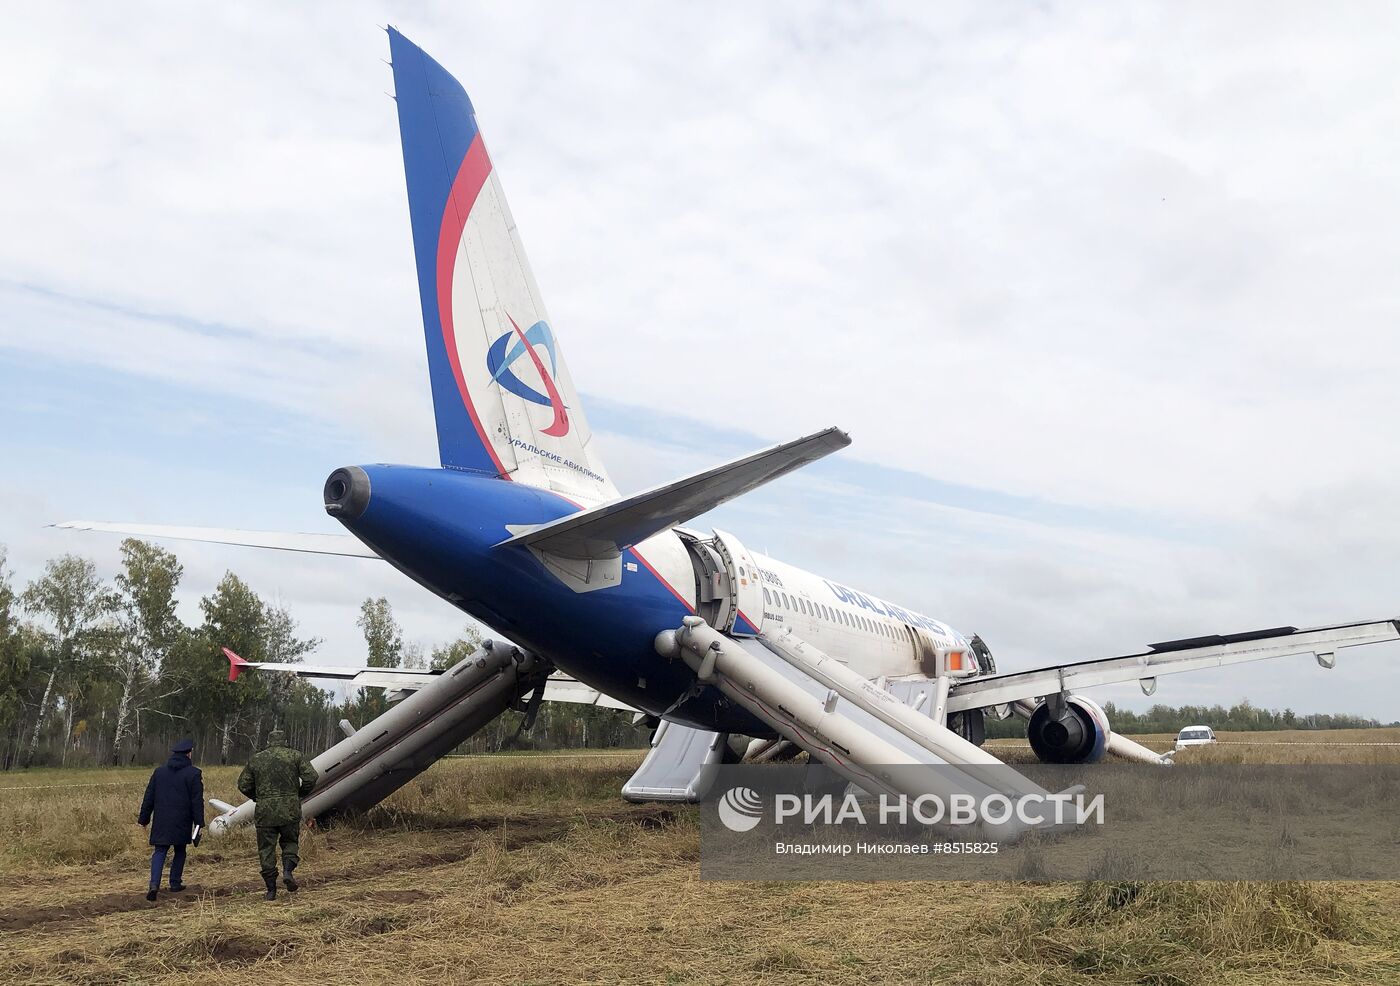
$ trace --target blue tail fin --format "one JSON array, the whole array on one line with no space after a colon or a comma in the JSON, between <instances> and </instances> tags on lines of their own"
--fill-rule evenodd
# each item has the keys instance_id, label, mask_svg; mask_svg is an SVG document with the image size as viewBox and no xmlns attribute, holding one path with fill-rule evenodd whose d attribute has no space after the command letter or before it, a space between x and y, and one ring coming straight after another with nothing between
<instances>
[{"instance_id":1,"label":"blue tail fin","mask_svg":"<svg viewBox=\"0 0 1400 986\"><path fill-rule=\"evenodd\" d=\"M390 43L430 375L442 465L487 473L592 501L614 498L618 494L597 456L592 436L477 124L474 108L463 87L440 65L391 27Z\"/></svg>"}]
</instances>

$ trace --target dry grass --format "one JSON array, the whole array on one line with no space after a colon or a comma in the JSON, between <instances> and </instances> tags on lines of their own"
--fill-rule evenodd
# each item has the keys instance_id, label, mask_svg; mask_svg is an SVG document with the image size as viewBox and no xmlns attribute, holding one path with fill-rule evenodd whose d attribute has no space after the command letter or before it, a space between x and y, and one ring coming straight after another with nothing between
<instances>
[{"instance_id":1,"label":"dry grass","mask_svg":"<svg viewBox=\"0 0 1400 986\"><path fill-rule=\"evenodd\" d=\"M538 982L1016 983L1021 986L1354 983L1400 983L1400 884L869 884L705 883L698 879L698 835L693 811L624 805L615 794L640 757L630 751L615 758L456 760L439 765L365 820L304 837L304 891L270 905L262 901L248 834L195 850L188 873L189 893L148 906L140 897L146 851L132 819L144 772L36 773L0 777L0 983L202 983L246 975L260 984ZM4 792L5 787L63 784L67 780L120 786ZM233 772L205 771L215 796Z\"/></svg>"},{"instance_id":2,"label":"dry grass","mask_svg":"<svg viewBox=\"0 0 1400 986\"><path fill-rule=\"evenodd\" d=\"M1166 986L1244 981L1292 983L1333 981L1391 983L1398 974L1393 935L1388 938L1359 919L1357 908L1344 904L1346 885L1291 883L1137 883L1083 883L1076 893L1048 899L1028 898L1009 910L1001 939L1008 955L1039 967L1083 974L1091 981L1126 982Z\"/></svg>"},{"instance_id":3,"label":"dry grass","mask_svg":"<svg viewBox=\"0 0 1400 986\"><path fill-rule=\"evenodd\" d=\"M1400 763L1400 728L1385 727L1374 729L1321 730L1297 730L1270 732L1219 732L1217 745L1189 747L1176 754L1176 763L1358 764ZM997 739L986 744L996 755L1011 763L1033 763L1037 761L1024 740ZM1174 748L1176 733L1133 735L1132 739L1157 752L1164 752Z\"/></svg>"}]
</instances>

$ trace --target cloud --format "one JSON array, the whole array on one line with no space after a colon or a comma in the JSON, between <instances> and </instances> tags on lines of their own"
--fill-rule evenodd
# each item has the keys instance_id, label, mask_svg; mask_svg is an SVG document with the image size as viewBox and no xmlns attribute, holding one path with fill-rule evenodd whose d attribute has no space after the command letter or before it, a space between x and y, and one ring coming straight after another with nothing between
<instances>
[{"instance_id":1,"label":"cloud","mask_svg":"<svg viewBox=\"0 0 1400 986\"><path fill-rule=\"evenodd\" d=\"M756 546L987 634L1007 662L1078 658L1190 633L1390 614L1400 540L1387 500L1400 481L1391 432L1400 413L1394 291L1400 200L1392 11L1183 10L1052 5L1014 11L977 4L672 8L637 3L390 6L360 2L333 8L32 7L13 13L0 47L7 128L0 221L0 367L11 459L1 533L25 573L70 543L36 525L93 510L94 471L109 516L325 530L316 491L329 469L351 461L434 461L431 421L385 40L371 25L392 20L459 75L472 95L562 341L616 477L630 489L835 422L857 442L840 459L717 513ZM338 656L356 648L352 609L364 592L389 593L424 637L451 633L456 614L385 571L348 574L342 563L265 561L243 553L235 566L282 594ZM1343 666L1326 678L1355 690L1321 691L1313 676L1220 674L1220 693L1266 685L1297 707L1323 702L1392 719L1398 684L1367 656L1380 688ZM190 593L213 584L227 555L191 551Z\"/></svg>"}]
</instances>

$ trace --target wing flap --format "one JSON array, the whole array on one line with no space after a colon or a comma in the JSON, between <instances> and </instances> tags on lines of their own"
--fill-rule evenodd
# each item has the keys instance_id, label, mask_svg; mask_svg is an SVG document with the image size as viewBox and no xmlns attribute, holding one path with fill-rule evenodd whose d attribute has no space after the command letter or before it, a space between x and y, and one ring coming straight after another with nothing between
<instances>
[{"instance_id":1,"label":"wing flap","mask_svg":"<svg viewBox=\"0 0 1400 986\"><path fill-rule=\"evenodd\" d=\"M546 702L591 705L596 707L638 712L635 708L581 682L563 675L556 674L547 679L542 700Z\"/></svg>"}]
</instances>

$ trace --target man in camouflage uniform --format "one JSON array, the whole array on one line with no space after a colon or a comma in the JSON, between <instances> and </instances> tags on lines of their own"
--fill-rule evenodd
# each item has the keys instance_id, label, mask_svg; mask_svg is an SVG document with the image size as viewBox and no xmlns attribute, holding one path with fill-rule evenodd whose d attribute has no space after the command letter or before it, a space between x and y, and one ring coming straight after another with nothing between
<instances>
[{"instance_id":1,"label":"man in camouflage uniform","mask_svg":"<svg viewBox=\"0 0 1400 986\"><path fill-rule=\"evenodd\" d=\"M261 871L266 887L265 900L276 900L277 850L280 841L283 869L283 883L290 893L299 889L292 873L298 862L299 835L301 823L301 799L311 793L318 779L318 773L303 754L286 746L286 736L279 728L269 734L269 746L252 757L239 776L237 787L242 794L256 802L254 817Z\"/></svg>"}]
</instances>

